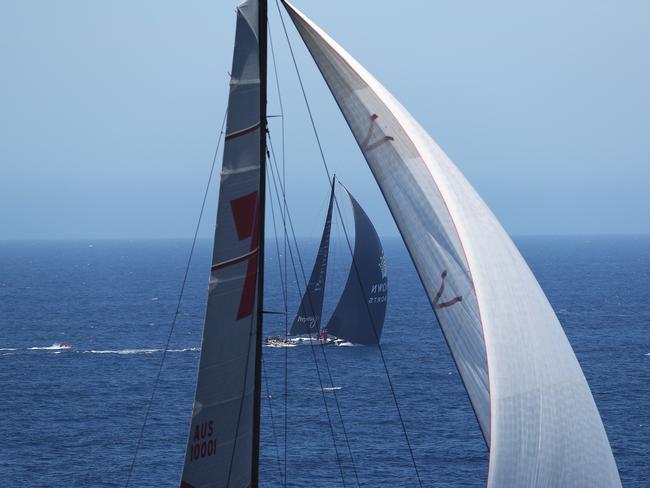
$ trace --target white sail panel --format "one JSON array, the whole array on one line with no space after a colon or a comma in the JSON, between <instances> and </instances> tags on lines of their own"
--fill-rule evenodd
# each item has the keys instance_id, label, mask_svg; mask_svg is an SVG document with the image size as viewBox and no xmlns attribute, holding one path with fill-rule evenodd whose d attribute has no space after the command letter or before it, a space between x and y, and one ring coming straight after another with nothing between
<instances>
[{"instance_id":1,"label":"white sail panel","mask_svg":"<svg viewBox=\"0 0 650 488\"><path fill-rule=\"evenodd\" d=\"M231 76L227 123L209 291L195 400L181 484L181 488L215 487L246 488L251 484L252 461L257 309L256 311L259 239L260 179L260 69L258 35L258 0L247 0L238 7L235 46Z\"/></svg>"},{"instance_id":2,"label":"white sail panel","mask_svg":"<svg viewBox=\"0 0 650 488\"><path fill-rule=\"evenodd\" d=\"M494 216L471 186L445 154L397 100L340 46L298 10L284 1L290 15L332 92L380 187L416 266L460 373L490 450L488 486L611 487L621 485L617 469L602 422L579 364L549 303L521 255Z\"/></svg>"}]
</instances>

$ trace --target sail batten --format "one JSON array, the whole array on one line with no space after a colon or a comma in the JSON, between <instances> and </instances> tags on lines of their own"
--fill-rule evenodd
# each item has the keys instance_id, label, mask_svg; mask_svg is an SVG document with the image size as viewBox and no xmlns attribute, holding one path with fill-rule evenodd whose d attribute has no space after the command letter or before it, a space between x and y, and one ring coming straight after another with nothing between
<instances>
[{"instance_id":1,"label":"sail batten","mask_svg":"<svg viewBox=\"0 0 650 488\"><path fill-rule=\"evenodd\" d=\"M340 108L385 198L419 274L464 384L490 450L488 486L579 486L601 487L620 486L620 480L605 430L581 369L556 316L529 268L499 222L453 163L397 100L342 48L310 20L287 2L283 2Z\"/></svg>"}]
</instances>

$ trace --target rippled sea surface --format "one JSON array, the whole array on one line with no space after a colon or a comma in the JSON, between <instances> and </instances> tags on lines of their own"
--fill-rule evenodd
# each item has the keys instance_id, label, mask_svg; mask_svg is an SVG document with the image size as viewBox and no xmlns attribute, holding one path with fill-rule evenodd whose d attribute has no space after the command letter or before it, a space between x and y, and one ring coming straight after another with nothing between
<instances>
[{"instance_id":1,"label":"rippled sea surface","mask_svg":"<svg viewBox=\"0 0 650 488\"><path fill-rule=\"evenodd\" d=\"M0 470L3 486L58 487L124 487L177 302L190 241L145 241L0 242ZM288 486L341 486L341 470L348 486L388 486L417 486L415 472L395 405L397 399L423 485L439 487L483 487L487 472L487 451L471 407L410 260L400 241L385 239L389 278L389 307L382 341L384 357L393 387L393 394L377 348L361 347L317 348L264 349L264 383L261 476L263 486L281 486L286 466ZM519 238L515 239L557 313L587 377L606 428L625 487L646 487L650 476L650 237ZM202 240L197 251L129 486L178 487L191 409L207 284L210 243ZM280 311L284 308L274 249L268 249L266 309ZM332 254L327 310L331 310L347 271L344 249ZM284 333L284 315L268 315L265 327L269 335ZM317 241L302 241L305 264L312 263ZM293 312L299 301L295 287L290 287L289 311ZM72 343L70 351L51 345ZM322 374L319 383L314 357Z\"/></svg>"}]
</instances>

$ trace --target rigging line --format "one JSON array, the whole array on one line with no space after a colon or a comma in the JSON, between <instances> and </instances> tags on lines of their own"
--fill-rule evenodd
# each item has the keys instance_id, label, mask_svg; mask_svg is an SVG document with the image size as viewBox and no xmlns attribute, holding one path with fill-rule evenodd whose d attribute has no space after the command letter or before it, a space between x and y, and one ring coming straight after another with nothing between
<instances>
[{"instance_id":1,"label":"rigging line","mask_svg":"<svg viewBox=\"0 0 650 488\"><path fill-rule=\"evenodd\" d=\"M326 397L316 354L313 347L309 346L313 358L322 397L335 451L337 464L338 466L343 486L345 487L345 480L341 458L336 441L336 437ZM301 295L300 282L291 245L289 244L288 249L294 275L296 282L298 294ZM276 181L276 175L274 171L274 164L270 164L272 179L275 189L275 194L278 201L278 206L281 207L281 204L278 189L278 184ZM299 252L294 233L294 244L299 257ZM286 220L283 215L283 223L286 233ZM287 216L290 222L290 214L287 210ZM310 331L310 342L313 338ZM277 172L277 164L275 164L275 169ZM304 268L303 275L304 277Z\"/></svg>"},{"instance_id":2,"label":"rigging line","mask_svg":"<svg viewBox=\"0 0 650 488\"><path fill-rule=\"evenodd\" d=\"M286 487L287 479L287 455L288 411L287 405L288 401L288 348L285 347L284 356L284 413L283 425L284 429L284 459L283 486ZM271 202L271 211L274 233L274 237L282 290L282 294L285 299L285 310L284 314L285 330L285 338L286 340L287 320L287 305L286 300L288 296L287 289L286 272L283 280L282 268L282 264L278 239L276 220L274 206L273 198L270 198ZM270 176L267 175L267 180L270 180ZM284 236L286 242L286 232ZM271 190L271 185L268 185Z\"/></svg>"},{"instance_id":3,"label":"rigging line","mask_svg":"<svg viewBox=\"0 0 650 488\"><path fill-rule=\"evenodd\" d=\"M264 361L264 357L262 357L262 370L264 383L266 392L267 402L269 409L270 420L271 420L272 433L276 454L276 458L278 471L280 479L284 479L282 469L278 445L273 412L272 403L272 398L269 386L268 377L266 370Z\"/></svg>"},{"instance_id":4,"label":"rigging line","mask_svg":"<svg viewBox=\"0 0 650 488\"><path fill-rule=\"evenodd\" d=\"M284 390L284 452L284 469L282 479L284 488L286 487L287 479L287 424L287 402L288 398L287 389L288 385L287 364L287 352L288 348L285 347L284 355L285 363ZM279 246L276 221L273 198L270 198L271 202L271 211L274 234L274 238L278 262L278 266L280 273L280 279L283 297L287 297L286 286L287 288L286 278L283 280L281 255ZM287 327L286 324L287 323L286 300L285 301L285 313L284 311L285 331ZM267 173L267 180L270 183L270 177ZM270 190L272 185L268 185Z\"/></svg>"},{"instance_id":5,"label":"rigging line","mask_svg":"<svg viewBox=\"0 0 650 488\"><path fill-rule=\"evenodd\" d=\"M305 89L285 23L278 1L279 0L275 0L276 5L281 21L295 70L306 106L323 165L329 182L331 183L332 178L324 153L307 96ZM398 415L419 485L422 486L422 482L409 438L390 375L382 348L378 341L378 348ZM353 263L358 279L360 279L352 248L351 247L347 230L341 216L341 212L336 195L334 199L344 232L352 258ZM374 324L373 325L373 332L377 335ZM366 303L369 312L369 305Z\"/></svg>"},{"instance_id":6,"label":"rigging line","mask_svg":"<svg viewBox=\"0 0 650 488\"><path fill-rule=\"evenodd\" d=\"M335 399L335 403L341 423L342 429L353 469L356 481L358 487L360 487L360 483L355 463L350 444L349 439L343 418L338 398L331 373L331 371L327 357L325 353L325 345L321 342L321 349L325 363L330 382L332 386L332 392Z\"/></svg>"},{"instance_id":7,"label":"rigging line","mask_svg":"<svg viewBox=\"0 0 650 488\"><path fill-rule=\"evenodd\" d=\"M143 438L145 429L150 413L153 402L173 333L179 313L182 300L187 280L201 222L215 167L216 161L223 136L228 110L226 108L223 118L215 151L212 160L210 172L203 196L201 207L195 228L192 243L188 257L174 315L166 341L150 398L145 411L144 420L138 438L132 461L127 476L125 488L128 488Z\"/></svg>"},{"instance_id":8,"label":"rigging line","mask_svg":"<svg viewBox=\"0 0 650 488\"><path fill-rule=\"evenodd\" d=\"M308 113L313 131L316 139L319 150L330 185L332 180L329 168L326 162L321 142L315 124L310 105L308 101L305 88L298 67L292 45L289 38L285 22L279 5L278 0L275 0L276 6L278 11L285 36L290 52L293 63Z\"/></svg>"},{"instance_id":9,"label":"rigging line","mask_svg":"<svg viewBox=\"0 0 650 488\"><path fill-rule=\"evenodd\" d=\"M340 407L340 403L334 387L334 383L329 364L325 350L325 345L319 341L326 368L337 410L348 452L355 477L358 486L360 486L358 475L347 431ZM287 214L294 243L297 253L298 260L306 291L308 285L300 252L298 247L292 220L289 211ZM269 131L267 130L272 158L271 161L271 170L272 174L274 165L277 173L277 161L275 154L271 136ZM311 309L314 310L314 306L311 302L311 295L307 293ZM295 280L299 281L297 275ZM311 331L309 334L311 340ZM311 347L313 352L313 346L309 346ZM284 188L280 188L284 191ZM319 381L320 383L320 374ZM321 387L322 390L322 382Z\"/></svg>"},{"instance_id":10,"label":"rigging line","mask_svg":"<svg viewBox=\"0 0 650 488\"><path fill-rule=\"evenodd\" d=\"M354 252L352 248L347 230L344 224L342 226L348 248L352 256L352 265L359 284L359 288L363 296L365 305L372 325L373 334L377 340L377 345L390 389L408 449L418 481L420 487L423 487L422 482L415 459L413 449L410 441L394 387L381 344L380 345L379 339L374 321L363 285L357 263L354 257ZM342 215L339 204L335 197L335 202L340 221L342 221Z\"/></svg>"},{"instance_id":11,"label":"rigging line","mask_svg":"<svg viewBox=\"0 0 650 488\"><path fill-rule=\"evenodd\" d=\"M281 93L274 47L270 26L267 28L275 79L281 117L281 137L282 159L282 177L283 185L286 189L286 176L285 117ZM287 468L288 426L288 348L285 348L284 355L284 468L284 484L287 485ZM286 288L283 291L283 295L285 311L285 341L288 336L288 292ZM284 262L284 280L287 284L287 246L288 238L285 231L283 240ZM283 193L283 206L282 211L284 217L287 209L286 195ZM279 260L277 265L281 266ZM282 275L282 269L280 271Z\"/></svg>"},{"instance_id":12,"label":"rigging line","mask_svg":"<svg viewBox=\"0 0 650 488\"><path fill-rule=\"evenodd\" d=\"M360 486L356 465L347 432L334 382L326 352L326 347L323 343L319 341L320 348L322 353L327 373L338 414L347 448L357 485ZM305 289L307 289L307 279L299 250L297 249L298 258L303 280L305 284ZM271 136L269 131L269 146L273 155L272 164L276 165L277 172L277 161L275 157L273 144ZM290 227L296 247L298 247L294 229L290 214L288 214ZM307 293L308 300L309 300L311 309L314 310L314 306L311 302L311 295ZM336 198L334 195L334 200L336 203ZM309 332L310 336L311 339L311 332ZM281 187L283 191L285 190Z\"/></svg>"},{"instance_id":13,"label":"rigging line","mask_svg":"<svg viewBox=\"0 0 650 488\"><path fill-rule=\"evenodd\" d=\"M271 203L271 211L272 221L274 233L274 238L279 269L282 273L281 262L281 257L277 233L277 229L273 198L270 197ZM281 288L283 296L287 295L286 294L286 290L287 284L285 280L284 281L281 272L280 275ZM270 176L267 175L267 184L271 182L270 180ZM283 313L286 318L286 312L273 312L277 314ZM272 188L269 184L269 188L272 189Z\"/></svg>"},{"instance_id":14,"label":"rigging line","mask_svg":"<svg viewBox=\"0 0 650 488\"><path fill-rule=\"evenodd\" d=\"M324 360L328 377L330 383L343 433L354 474L358 487L360 485L355 462L345 424L340 406L333 379L326 353L325 345L321 341L319 344ZM288 217L291 231L296 248L299 264L303 280L306 290L308 285L300 252L298 248L297 241L290 213L288 213ZM277 160L275 156L274 149L270 132L267 130L269 138L269 146L273 157L271 166L275 165L275 170L277 173ZM311 302L311 296L307 293L311 309L314 309L313 304ZM309 334L311 340L311 331ZM284 190L281 185L281 190Z\"/></svg>"},{"instance_id":15,"label":"rigging line","mask_svg":"<svg viewBox=\"0 0 650 488\"><path fill-rule=\"evenodd\" d=\"M338 448L336 441L336 437L327 401L324 391L320 370L315 352L313 347L310 347L320 387L324 405L336 455L336 459L339 469L343 486L345 486L345 481L340 454ZM288 249L290 258L299 296L302 295L300 287L300 281L298 277L296 265L291 245L289 244ZM271 165L271 172L273 179L273 183L275 187L275 192L279 207L281 207L277 185L276 176L273 165ZM296 247L296 251L299 252L294 233L294 246ZM283 224L286 233L286 219L283 218ZM287 210L287 215L290 220L290 214ZM310 332L310 340L314 341ZM277 163L276 161L275 170L277 173Z\"/></svg>"},{"instance_id":16,"label":"rigging line","mask_svg":"<svg viewBox=\"0 0 650 488\"><path fill-rule=\"evenodd\" d=\"M318 135L310 107L308 103L305 90L297 66L292 46L289 40L285 23L277 0L276 5L287 41L290 51L294 66L298 75L302 93L306 103L312 127L316 136L320 153L327 172L328 179L331 183L330 173L326 163L322 147ZM358 487L360 485L355 463L341 411L336 390L332 389L343 432ZM284 208L289 220L304 282L307 287L307 282L295 235L295 233L289 212L287 211L286 198L286 186L282 184L282 192L284 200ZM325 350L325 346L321 343L321 348L331 386L334 388L334 383ZM283 130L282 136L283 152L283 172L285 167L284 162L284 117L282 118ZM267 132L269 135L269 141L274 161L275 155L270 134L267 127Z\"/></svg>"},{"instance_id":17,"label":"rigging line","mask_svg":"<svg viewBox=\"0 0 650 488\"><path fill-rule=\"evenodd\" d=\"M279 80L276 60L274 47L270 29L268 29L269 37L269 44L274 72L276 88L278 95L278 99L280 111L280 116L282 119L281 123L283 127L283 133L284 131L284 112ZM283 154L283 161L284 159L284 152Z\"/></svg>"},{"instance_id":18,"label":"rigging line","mask_svg":"<svg viewBox=\"0 0 650 488\"><path fill-rule=\"evenodd\" d=\"M243 382L243 390L241 396L238 412L238 415L233 445L229 464L228 475L226 486L230 488L230 483L235 454L239 437L239 432L241 424L241 420L245 397L246 399L246 385L248 384L248 380L250 367L250 354L253 336L253 331L257 332L257 328L254 329L254 325L256 321L256 314L252 314L250 321L248 342L247 349Z\"/></svg>"}]
</instances>

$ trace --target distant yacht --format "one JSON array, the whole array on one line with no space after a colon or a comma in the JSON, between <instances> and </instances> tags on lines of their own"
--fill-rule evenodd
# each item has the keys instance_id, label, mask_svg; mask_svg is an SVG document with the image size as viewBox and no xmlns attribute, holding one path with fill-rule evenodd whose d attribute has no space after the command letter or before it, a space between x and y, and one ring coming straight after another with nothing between
<instances>
[{"instance_id":1,"label":"distant yacht","mask_svg":"<svg viewBox=\"0 0 650 488\"><path fill-rule=\"evenodd\" d=\"M289 333L296 338L267 338L267 344L273 346L290 346L302 343L349 344L373 345L380 342L385 316L387 301L387 281L386 262L381 242L374 227L365 212L347 189L342 185L352 205L355 225L354 242L354 250L346 284L338 303L326 326L321 328L324 297L328 263L333 205L335 198L335 178L333 178L327 214L318 252L310 277Z\"/></svg>"}]
</instances>

